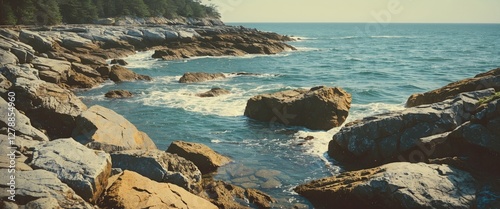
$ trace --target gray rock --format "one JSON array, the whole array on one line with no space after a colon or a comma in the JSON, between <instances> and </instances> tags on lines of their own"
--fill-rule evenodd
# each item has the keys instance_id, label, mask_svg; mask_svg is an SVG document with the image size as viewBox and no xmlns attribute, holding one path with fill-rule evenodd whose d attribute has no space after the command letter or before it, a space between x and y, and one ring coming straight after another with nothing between
<instances>
[{"instance_id":1,"label":"gray rock","mask_svg":"<svg viewBox=\"0 0 500 209\"><path fill-rule=\"evenodd\" d=\"M78 63L73 62L72 64L71 62L71 66L74 71L82 74L89 77L93 78L100 77L101 75L98 71L88 66Z\"/></svg>"},{"instance_id":2,"label":"gray rock","mask_svg":"<svg viewBox=\"0 0 500 209\"><path fill-rule=\"evenodd\" d=\"M94 50L99 48L99 46L98 46L92 42L92 40L87 39L80 36L66 36L62 39L62 43L61 43L63 47L74 50L78 48L88 49L90 50Z\"/></svg>"},{"instance_id":3,"label":"gray rock","mask_svg":"<svg viewBox=\"0 0 500 209\"><path fill-rule=\"evenodd\" d=\"M19 110L24 112L31 120L31 122L46 130L50 138L58 138L71 136L71 132L75 127L75 120L78 115L87 108L71 91L64 89L57 85L40 80L30 80L22 77L16 79L15 85L11 88L16 94L16 107Z\"/></svg>"},{"instance_id":4,"label":"gray rock","mask_svg":"<svg viewBox=\"0 0 500 209\"><path fill-rule=\"evenodd\" d=\"M126 33L126 34L131 36L136 37L142 38L143 36L143 32L137 29L128 29Z\"/></svg>"},{"instance_id":5,"label":"gray rock","mask_svg":"<svg viewBox=\"0 0 500 209\"><path fill-rule=\"evenodd\" d=\"M15 65L19 63L19 61L17 57L12 53L9 51L5 51L7 50L0 49L0 67L2 67L6 65L11 64Z\"/></svg>"},{"instance_id":6,"label":"gray rock","mask_svg":"<svg viewBox=\"0 0 500 209\"><path fill-rule=\"evenodd\" d=\"M110 155L102 151L98 151L92 150L82 145L71 138L59 139L48 142L41 146L35 148L31 165L36 168L40 168L55 173L60 180L69 186L80 196L88 202L95 203L104 191L107 185L108 178L111 172L111 160Z\"/></svg>"},{"instance_id":7,"label":"gray rock","mask_svg":"<svg viewBox=\"0 0 500 209\"><path fill-rule=\"evenodd\" d=\"M69 187L58 179L56 174L43 170L35 170L33 171L22 171L16 172L15 181L17 186L15 195L16 204L21 204L18 206L23 207L23 201L25 206L40 205L40 208L54 208L55 203L54 199L57 203L56 208L92 209L93 209L93 206L86 202ZM9 175L0 175L0 187L5 188L9 188ZM0 192L0 196L3 200L10 196L10 194L7 189L2 189ZM0 172L4 174L9 172L3 168ZM45 199L52 199L50 200L43 200Z\"/></svg>"},{"instance_id":8,"label":"gray rock","mask_svg":"<svg viewBox=\"0 0 500 209\"><path fill-rule=\"evenodd\" d=\"M248 100L244 115L250 118L271 123L276 122L282 123L286 125L304 126L310 129L321 130L327 130L342 125L348 116L351 103L351 95L342 89L337 87L333 88L320 86L312 88L309 90L301 89L284 91L271 94L265 94L256 96Z\"/></svg>"},{"instance_id":9,"label":"gray rock","mask_svg":"<svg viewBox=\"0 0 500 209\"><path fill-rule=\"evenodd\" d=\"M164 34L165 34L165 38L168 40L174 40L179 38L179 34L175 31L171 29L165 29Z\"/></svg>"},{"instance_id":10,"label":"gray rock","mask_svg":"<svg viewBox=\"0 0 500 209\"><path fill-rule=\"evenodd\" d=\"M101 106L95 105L82 113L76 120L76 127L73 131L72 135L75 140L93 149L103 150L107 152L134 149L156 149L156 146L146 133L139 131L135 126L122 116L111 110Z\"/></svg>"},{"instance_id":11,"label":"gray rock","mask_svg":"<svg viewBox=\"0 0 500 209\"><path fill-rule=\"evenodd\" d=\"M11 48L11 52L18 58L20 64L29 63L31 63L35 58L34 51L32 51L20 48Z\"/></svg>"},{"instance_id":12,"label":"gray rock","mask_svg":"<svg viewBox=\"0 0 500 209\"><path fill-rule=\"evenodd\" d=\"M186 73L180 78L179 83L189 83L202 82L216 79L220 79L225 78L225 75L222 73L211 73L195 72L193 73L190 72Z\"/></svg>"},{"instance_id":13,"label":"gray rock","mask_svg":"<svg viewBox=\"0 0 500 209\"><path fill-rule=\"evenodd\" d=\"M225 89L219 88L213 88L207 92L201 93L196 94L196 96L201 97L215 97L223 95L230 94L231 92Z\"/></svg>"},{"instance_id":14,"label":"gray rock","mask_svg":"<svg viewBox=\"0 0 500 209\"><path fill-rule=\"evenodd\" d=\"M144 29L142 30L144 39L150 42L155 43L164 43L166 39L166 37L164 33L159 31L156 31L152 29Z\"/></svg>"},{"instance_id":15,"label":"gray rock","mask_svg":"<svg viewBox=\"0 0 500 209\"><path fill-rule=\"evenodd\" d=\"M200 171L192 162L173 154L158 150L153 149L149 150L131 150L116 152L111 154L112 162L114 168L120 168L124 170L130 170L138 173L154 181L171 183L179 186L189 191L197 192L201 190L201 184L202 175Z\"/></svg>"},{"instance_id":16,"label":"gray rock","mask_svg":"<svg viewBox=\"0 0 500 209\"><path fill-rule=\"evenodd\" d=\"M28 80L40 80L38 70L35 69L27 66L9 65L6 66L1 68L0 67L0 72L4 75L6 79L12 83L16 83L18 78L24 78Z\"/></svg>"},{"instance_id":17,"label":"gray rock","mask_svg":"<svg viewBox=\"0 0 500 209\"><path fill-rule=\"evenodd\" d=\"M71 75L71 63L66 61L57 60L39 57L36 58L36 59L31 62L35 66L33 67L39 70L39 74L41 79L52 83L62 83L68 80L68 79Z\"/></svg>"},{"instance_id":18,"label":"gray rock","mask_svg":"<svg viewBox=\"0 0 500 209\"><path fill-rule=\"evenodd\" d=\"M445 143L447 137L430 137L432 136L446 133L451 131L467 121L469 121L479 99L494 93L494 89L488 89L474 92L464 93L452 99L430 105L424 105L406 109L402 111L373 116L348 124L333 136L333 140L330 141L328 154L335 159L343 163L349 163L364 167L378 166L388 162L392 162L397 160L402 161L418 162L444 151L435 149L436 145Z\"/></svg>"},{"instance_id":19,"label":"gray rock","mask_svg":"<svg viewBox=\"0 0 500 209\"><path fill-rule=\"evenodd\" d=\"M8 89L12 86L12 83L2 74L0 74L0 94L4 94L8 93ZM1 69L0 71L1 73Z\"/></svg>"},{"instance_id":20,"label":"gray rock","mask_svg":"<svg viewBox=\"0 0 500 209\"><path fill-rule=\"evenodd\" d=\"M9 169L19 171L25 171L34 170L30 166L26 164L27 157L22 153L18 149L18 137L14 137L13 141L11 136L0 134L0 155L2 156L0 159L0 169ZM14 142L14 144L11 143Z\"/></svg>"},{"instance_id":21,"label":"gray rock","mask_svg":"<svg viewBox=\"0 0 500 209\"><path fill-rule=\"evenodd\" d=\"M14 117L16 118L15 123L15 127L12 127L15 129L16 135L23 135L28 136L35 140L42 141L48 141L49 139L46 135L39 130L35 128L31 125L31 123L30 119L23 114L18 111L14 106L12 110L12 112L9 108L8 102L4 100L4 99L0 97L0 112L7 113L14 113ZM7 127L8 123L9 123L8 118L10 117L1 117L0 120L0 126L5 127Z\"/></svg>"},{"instance_id":22,"label":"gray rock","mask_svg":"<svg viewBox=\"0 0 500 209\"><path fill-rule=\"evenodd\" d=\"M5 37L16 41L19 40L19 32L17 32L13 30L6 28L0 28L0 35L4 36Z\"/></svg>"},{"instance_id":23,"label":"gray rock","mask_svg":"<svg viewBox=\"0 0 500 209\"><path fill-rule=\"evenodd\" d=\"M470 208L474 205L476 190L475 179L468 173L446 165L414 164L402 162L384 165L380 167L364 170L343 173L337 176L313 181L295 188L295 191L309 200L318 208L328 208L334 205L340 208L376 208L399 209L408 208L443 209L447 208L466 209Z\"/></svg>"},{"instance_id":24,"label":"gray rock","mask_svg":"<svg viewBox=\"0 0 500 209\"><path fill-rule=\"evenodd\" d=\"M19 37L20 41L27 44L31 46L37 51L41 53L44 53L53 49L53 45L52 42L43 37L35 32L34 32L27 30L21 30Z\"/></svg>"}]
</instances>

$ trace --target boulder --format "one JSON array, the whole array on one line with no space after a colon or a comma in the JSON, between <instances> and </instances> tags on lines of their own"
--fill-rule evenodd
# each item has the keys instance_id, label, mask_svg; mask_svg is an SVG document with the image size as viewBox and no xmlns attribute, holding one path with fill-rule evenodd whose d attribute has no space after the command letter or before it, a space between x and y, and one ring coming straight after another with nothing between
<instances>
[{"instance_id":1,"label":"boulder","mask_svg":"<svg viewBox=\"0 0 500 209\"><path fill-rule=\"evenodd\" d=\"M30 80L39 80L38 74L38 70L35 69L27 66L12 65L8 65L0 68L0 72L11 84L12 86L12 83L16 83L18 78L24 78Z\"/></svg>"},{"instance_id":2,"label":"boulder","mask_svg":"<svg viewBox=\"0 0 500 209\"><path fill-rule=\"evenodd\" d=\"M103 150L107 152L134 149L156 149L156 146L148 135L138 130L135 126L122 116L111 110L98 105L96 105L83 112L76 119L76 126L72 134L73 138L82 144L93 149Z\"/></svg>"},{"instance_id":3,"label":"boulder","mask_svg":"<svg viewBox=\"0 0 500 209\"><path fill-rule=\"evenodd\" d=\"M48 58L72 62L73 63L81 63L82 61L80 58L72 54L64 52L65 51L55 52L51 51L46 53L48 57Z\"/></svg>"},{"instance_id":4,"label":"boulder","mask_svg":"<svg viewBox=\"0 0 500 209\"><path fill-rule=\"evenodd\" d=\"M98 205L102 208L167 208L216 209L218 208L207 200L190 193L181 187L167 183L158 183L131 171L124 171L110 187L107 191L102 202Z\"/></svg>"},{"instance_id":5,"label":"boulder","mask_svg":"<svg viewBox=\"0 0 500 209\"><path fill-rule=\"evenodd\" d=\"M414 164L403 162L398 163L393 163L370 169L343 173L337 176L317 180L301 185L294 189L295 191L309 200L318 208L328 208L334 205L339 208L384 208L389 209L420 208L446 208L467 209L472 207L475 200L476 190L475 179L468 173L446 165Z\"/></svg>"},{"instance_id":6,"label":"boulder","mask_svg":"<svg viewBox=\"0 0 500 209\"><path fill-rule=\"evenodd\" d=\"M0 94L2 95L8 93L8 91L12 85L12 82L11 82L2 74L0 74ZM1 73L1 69L0 72Z\"/></svg>"},{"instance_id":7,"label":"boulder","mask_svg":"<svg viewBox=\"0 0 500 209\"><path fill-rule=\"evenodd\" d=\"M424 104L430 104L446 100L454 97L460 93L473 91L485 89L489 88L493 88L497 91L500 91L500 67L487 72L476 75L474 78L470 78L451 83L441 88L434 90L428 92L415 94L411 95L406 104L407 107L413 107Z\"/></svg>"},{"instance_id":8,"label":"boulder","mask_svg":"<svg viewBox=\"0 0 500 209\"><path fill-rule=\"evenodd\" d=\"M192 162L173 154L158 150L150 149L152 150L130 150L111 153L112 162L114 168L119 168L123 170L128 170L136 172L154 181L172 183L185 189L192 192L199 192L201 189L201 185L202 175L200 171Z\"/></svg>"},{"instance_id":9,"label":"boulder","mask_svg":"<svg viewBox=\"0 0 500 209\"><path fill-rule=\"evenodd\" d=\"M129 81L140 80L145 80L149 81L153 79L152 78L148 76L144 75L140 75L124 67L117 65L113 65L110 72L108 76L112 81L117 82Z\"/></svg>"},{"instance_id":10,"label":"boulder","mask_svg":"<svg viewBox=\"0 0 500 209\"><path fill-rule=\"evenodd\" d=\"M25 208L63 208L86 209L93 209L94 207L88 203L79 196L69 187L58 179L56 174L45 170L34 170L32 171L18 171L15 175L15 181L17 186L15 190L15 202L11 202L14 208L25 206ZM9 175L0 175L0 187L5 188L5 189L0 190L0 197L5 200L12 195L8 192L10 177ZM1 173L8 174L8 170L0 170Z\"/></svg>"},{"instance_id":11,"label":"boulder","mask_svg":"<svg viewBox=\"0 0 500 209\"><path fill-rule=\"evenodd\" d=\"M13 127L15 130L15 135L23 136L27 136L35 140L40 141L49 141L49 139L44 133L37 129L32 126L30 119L23 114L18 111L14 106L10 107L9 106L7 101L0 97L0 112L6 113L13 113L15 118L15 127ZM0 127L7 127L9 123L8 118L10 117L0 117Z\"/></svg>"},{"instance_id":12,"label":"boulder","mask_svg":"<svg viewBox=\"0 0 500 209\"><path fill-rule=\"evenodd\" d=\"M39 74L41 79L51 83L55 83L57 84L66 82L71 75L71 63L64 61L45 58L39 57L36 58L36 59L32 61L33 67L39 70Z\"/></svg>"},{"instance_id":13,"label":"boulder","mask_svg":"<svg viewBox=\"0 0 500 209\"><path fill-rule=\"evenodd\" d=\"M26 164L27 157L17 149L18 143L18 137L13 137L6 134L0 134L0 156L2 156L0 159L0 169L11 169L12 173L19 171L25 171L34 170L30 166ZM10 143L14 140L15 144Z\"/></svg>"},{"instance_id":14,"label":"boulder","mask_svg":"<svg viewBox=\"0 0 500 209\"><path fill-rule=\"evenodd\" d=\"M126 60L120 59L115 59L111 60L110 64L116 64L124 66L128 65L128 62L124 61Z\"/></svg>"},{"instance_id":15,"label":"boulder","mask_svg":"<svg viewBox=\"0 0 500 209\"><path fill-rule=\"evenodd\" d=\"M92 67L106 66L107 64L106 60L103 58L95 55L89 54L85 54L81 53L83 54L76 54L74 55L80 59L82 64L88 65Z\"/></svg>"},{"instance_id":16,"label":"boulder","mask_svg":"<svg viewBox=\"0 0 500 209\"><path fill-rule=\"evenodd\" d=\"M220 154L211 149L207 146L203 144L197 143L188 142L180 141L173 141L170 145L166 152L176 154L194 163L200 170L204 174L210 173L216 171L218 167L222 166L230 162L231 159Z\"/></svg>"},{"instance_id":17,"label":"boulder","mask_svg":"<svg viewBox=\"0 0 500 209\"><path fill-rule=\"evenodd\" d=\"M52 138L62 138L71 136L72 131L75 127L75 120L78 115L87 108L78 97L75 96L71 91L64 89L57 85L40 80L30 80L22 77L16 79L16 84L10 89L16 93L16 108L26 114L36 126L46 130L49 137Z\"/></svg>"},{"instance_id":18,"label":"boulder","mask_svg":"<svg viewBox=\"0 0 500 209\"><path fill-rule=\"evenodd\" d=\"M107 185L108 178L111 172L111 160L110 155L102 151L98 151L92 150L80 144L71 138L54 140L35 148L32 159L31 164L34 168L43 169L55 173L59 179L70 187L81 197L87 201L92 203L96 203L100 196L104 191Z\"/></svg>"},{"instance_id":19,"label":"boulder","mask_svg":"<svg viewBox=\"0 0 500 209\"><path fill-rule=\"evenodd\" d=\"M153 44L158 44L158 45L163 43L166 41L166 37L164 33L160 31L156 31L150 28L146 29L141 30L143 34L144 39L149 42Z\"/></svg>"},{"instance_id":20,"label":"boulder","mask_svg":"<svg viewBox=\"0 0 500 209\"><path fill-rule=\"evenodd\" d=\"M197 72L193 73L190 72L186 73L180 78L179 83L189 83L202 82L217 79L221 79L225 78L225 75L222 73L209 73Z\"/></svg>"},{"instance_id":21,"label":"boulder","mask_svg":"<svg viewBox=\"0 0 500 209\"><path fill-rule=\"evenodd\" d=\"M76 36L66 36L62 39L61 46L71 50L81 49L81 48L85 49L94 50L99 48L99 46L93 43L92 40L91 40L84 38L74 35Z\"/></svg>"},{"instance_id":22,"label":"boulder","mask_svg":"<svg viewBox=\"0 0 500 209\"><path fill-rule=\"evenodd\" d=\"M52 50L53 48L53 43L45 38L34 32L27 30L21 30L21 31L19 35L19 40L22 42L27 44L31 46L37 51L41 53L44 53Z\"/></svg>"},{"instance_id":23,"label":"boulder","mask_svg":"<svg viewBox=\"0 0 500 209\"><path fill-rule=\"evenodd\" d=\"M96 70L96 71L100 73L101 75L102 76L106 78L108 77L111 71L111 67L109 66L99 66L101 67L97 67Z\"/></svg>"},{"instance_id":24,"label":"boulder","mask_svg":"<svg viewBox=\"0 0 500 209\"><path fill-rule=\"evenodd\" d=\"M105 95L105 97L110 98L129 98L133 96L133 95L130 91L124 90L114 90L107 92Z\"/></svg>"},{"instance_id":25,"label":"boulder","mask_svg":"<svg viewBox=\"0 0 500 209\"><path fill-rule=\"evenodd\" d=\"M6 28L0 28L0 35L4 36L5 37L13 40L18 41L19 37L19 32L17 32L13 30Z\"/></svg>"},{"instance_id":26,"label":"boulder","mask_svg":"<svg viewBox=\"0 0 500 209\"><path fill-rule=\"evenodd\" d=\"M494 89L487 89L474 92L463 93L452 99L430 105L423 105L407 109L406 110L368 117L348 124L335 134L329 144L328 154L341 163L365 167L371 167L381 165L388 162L401 161L419 162L442 155L447 155L448 150L447 145L448 144L447 135L456 128L471 119L471 115L477 107L476 104L480 98L494 94Z\"/></svg>"},{"instance_id":27,"label":"boulder","mask_svg":"<svg viewBox=\"0 0 500 209\"><path fill-rule=\"evenodd\" d=\"M238 186L233 185L222 181L208 181L204 183L205 194L202 194L207 196L204 198L210 199L211 202L216 205L220 208L243 209L254 208L266 209L271 208L271 203L275 203L277 201L275 199L261 191L254 189L244 189Z\"/></svg>"},{"instance_id":28,"label":"boulder","mask_svg":"<svg viewBox=\"0 0 500 209\"><path fill-rule=\"evenodd\" d=\"M230 94L231 92L225 89L219 88L213 88L207 92L201 93L196 94L196 96L201 97L215 97L223 95Z\"/></svg>"},{"instance_id":29,"label":"boulder","mask_svg":"<svg viewBox=\"0 0 500 209\"><path fill-rule=\"evenodd\" d=\"M78 63L73 62L72 64L71 62L71 66L74 72L80 73L86 76L93 78L100 77L101 75L98 71L89 66Z\"/></svg>"},{"instance_id":30,"label":"boulder","mask_svg":"<svg viewBox=\"0 0 500 209\"><path fill-rule=\"evenodd\" d=\"M348 116L351 102L351 95L342 89L337 87L332 88L320 86L312 88L308 90L301 89L284 91L271 94L265 94L256 96L248 100L244 115L250 118L261 121L272 122L279 122L287 125L304 126L310 129L319 130L327 130L342 125Z\"/></svg>"},{"instance_id":31,"label":"boulder","mask_svg":"<svg viewBox=\"0 0 500 209\"><path fill-rule=\"evenodd\" d=\"M81 73L72 73L72 74L68 79L68 80L65 84L69 86L71 88L92 88L97 86L103 82L103 79L99 77L90 77L85 75Z\"/></svg>"},{"instance_id":32,"label":"boulder","mask_svg":"<svg viewBox=\"0 0 500 209\"><path fill-rule=\"evenodd\" d=\"M35 58L34 51L32 50L20 48L11 48L11 53L13 53L18 59L20 64L29 63L31 63Z\"/></svg>"},{"instance_id":33,"label":"boulder","mask_svg":"<svg viewBox=\"0 0 500 209\"><path fill-rule=\"evenodd\" d=\"M15 55L8 51L1 49L0 50L0 67L2 67L8 64L11 64L15 65L19 63L19 60Z\"/></svg>"}]
</instances>

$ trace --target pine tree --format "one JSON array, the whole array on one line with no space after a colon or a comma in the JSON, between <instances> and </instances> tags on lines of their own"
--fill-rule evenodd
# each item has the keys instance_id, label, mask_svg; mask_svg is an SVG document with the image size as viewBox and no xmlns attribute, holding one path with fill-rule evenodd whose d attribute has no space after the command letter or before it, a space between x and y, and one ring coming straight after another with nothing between
<instances>
[{"instance_id":1,"label":"pine tree","mask_svg":"<svg viewBox=\"0 0 500 209\"><path fill-rule=\"evenodd\" d=\"M0 7L0 24L5 25L15 25L17 22L14 12L9 2L2 0L0 2L1 9Z\"/></svg>"}]
</instances>

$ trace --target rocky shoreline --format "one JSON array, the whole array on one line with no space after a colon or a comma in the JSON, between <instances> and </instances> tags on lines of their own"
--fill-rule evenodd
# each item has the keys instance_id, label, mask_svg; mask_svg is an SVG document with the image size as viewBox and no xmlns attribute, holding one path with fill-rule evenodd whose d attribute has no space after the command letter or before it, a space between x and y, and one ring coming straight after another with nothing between
<instances>
[{"instance_id":1,"label":"rocky shoreline","mask_svg":"<svg viewBox=\"0 0 500 209\"><path fill-rule=\"evenodd\" d=\"M118 82L142 80L146 82L154 78L137 74L123 66L126 62L115 59L116 65L109 65L107 60L126 56L142 50L156 50L155 56L166 60L183 59L194 56L239 56L247 54L272 54L295 49L284 42L291 41L289 37L242 27L225 26L217 22L211 21L188 25L169 24L105 26L99 25L82 25L39 27L0 28L0 100L2 112L10 117L1 117L1 136L0 187L0 208L171 208L269 208L275 200L263 192L253 189L246 189L210 178L210 174L220 166L229 163L230 159L215 152L204 145L186 142L175 142L165 151L159 150L150 137L114 111L98 105L87 107L71 90L95 87L107 80ZM130 92L116 91L106 95L113 98L131 97ZM199 96L214 96L222 92L209 92Z\"/></svg>"}]
</instances>

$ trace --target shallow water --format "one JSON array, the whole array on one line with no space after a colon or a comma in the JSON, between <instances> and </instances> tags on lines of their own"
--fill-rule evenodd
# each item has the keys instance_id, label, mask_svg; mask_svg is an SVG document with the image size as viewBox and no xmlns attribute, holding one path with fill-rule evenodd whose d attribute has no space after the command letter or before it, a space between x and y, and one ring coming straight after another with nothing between
<instances>
[{"instance_id":1,"label":"shallow water","mask_svg":"<svg viewBox=\"0 0 500 209\"><path fill-rule=\"evenodd\" d=\"M153 52L141 52L126 59L135 72L152 76L153 82L127 82L116 84L109 82L99 87L77 93L88 106L98 104L114 110L124 116L153 139L161 150L165 150L173 140L182 140L203 143L217 151L232 158L235 162L220 169L214 177L239 185L258 188L279 199L280 204L289 206L296 203L311 205L292 191L293 187L306 181L338 173L340 169L326 154L327 146L332 136L339 128L326 131L313 131L299 127L288 127L274 123L253 121L243 116L246 101L254 95L298 88L309 88L321 85L342 87L352 94L353 102L348 121L379 113L403 109L405 101L411 94L431 90L461 79L498 67L500 62L500 25L440 24L389 24L378 33L363 33L364 24L329 24L325 23L311 24L247 24L243 26L295 36L299 40L289 43L299 49L274 55L250 55L242 57L221 57L217 58L203 57L178 61L162 61L149 58ZM181 84L177 82L184 72L221 72L225 73L244 72L261 74L258 76L228 76L228 78L195 84ZM103 95L112 89L124 89L136 94L132 99L106 99ZM233 94L212 98L199 98L194 94L209 91L213 86L230 90ZM314 135L314 140L307 141L301 138Z\"/></svg>"}]
</instances>

